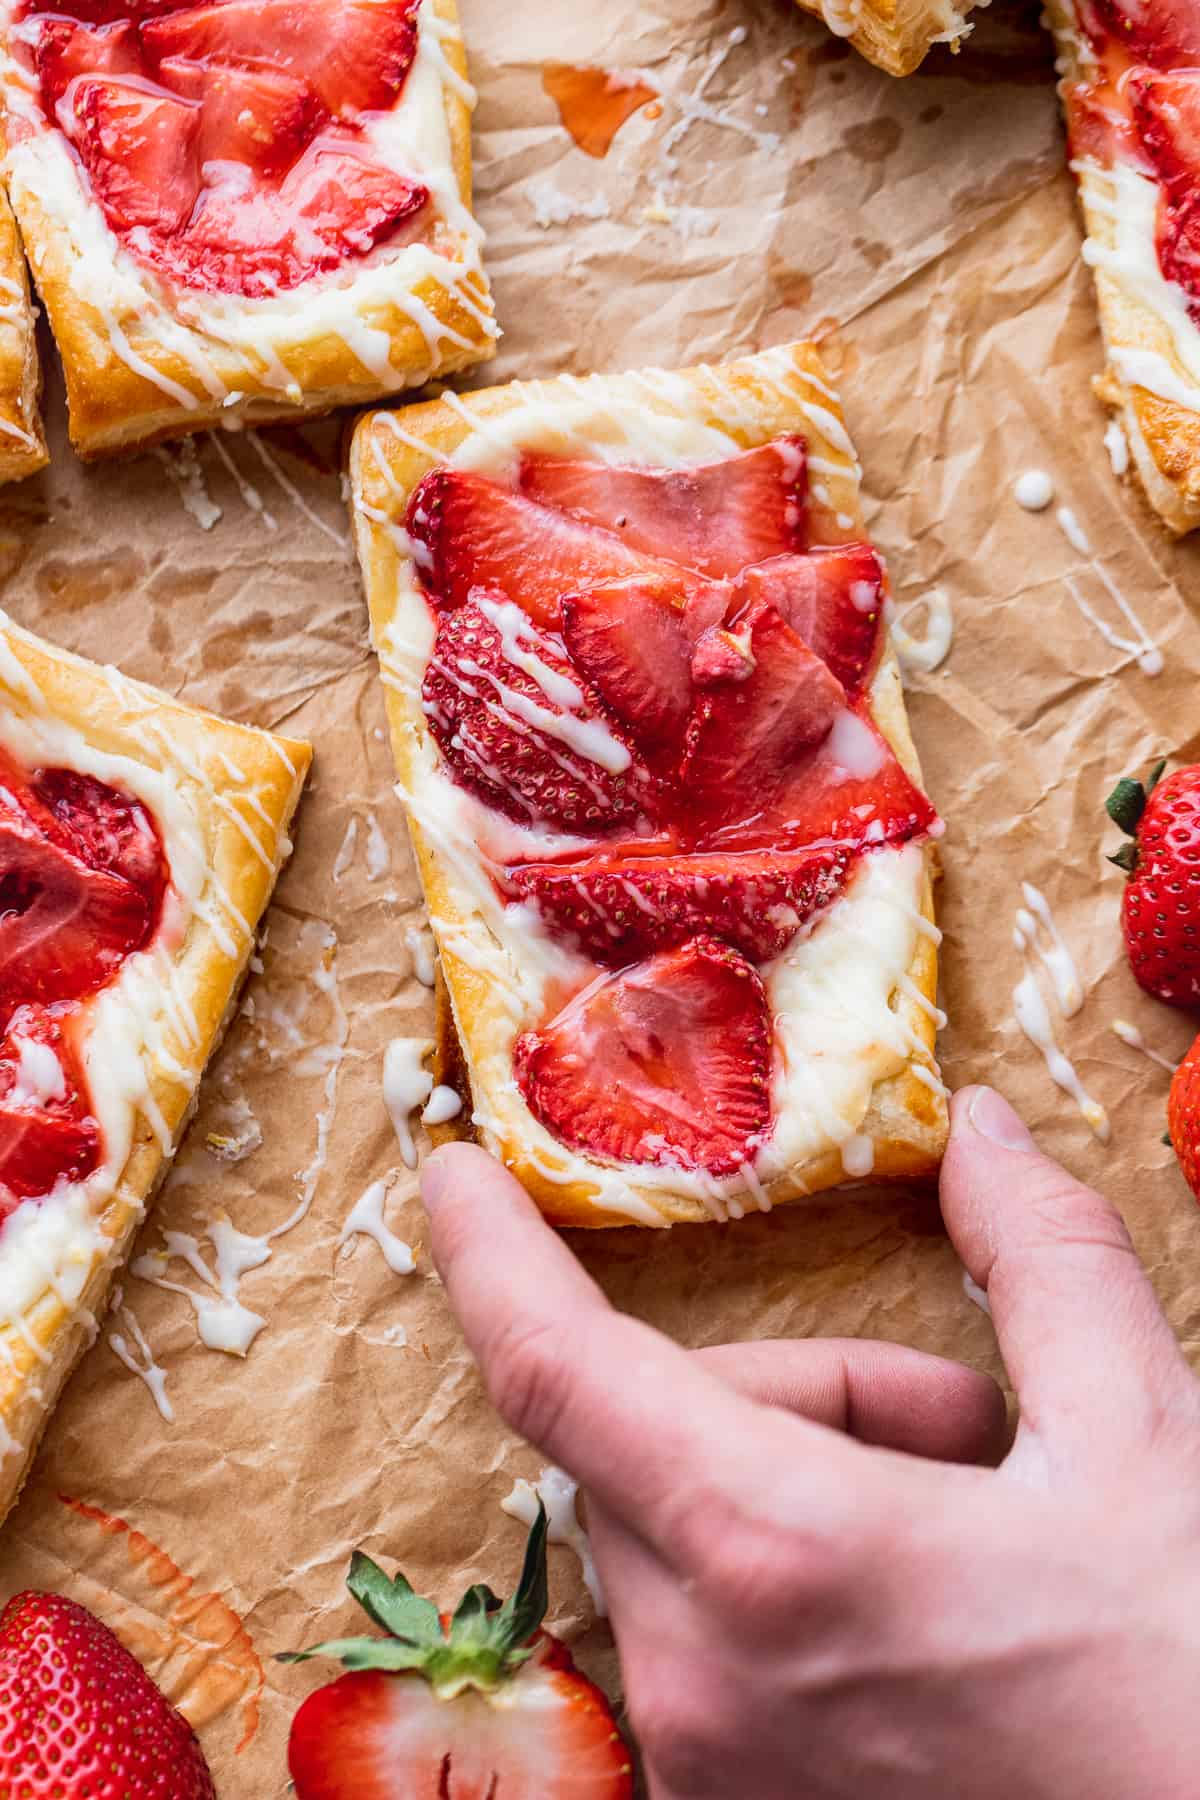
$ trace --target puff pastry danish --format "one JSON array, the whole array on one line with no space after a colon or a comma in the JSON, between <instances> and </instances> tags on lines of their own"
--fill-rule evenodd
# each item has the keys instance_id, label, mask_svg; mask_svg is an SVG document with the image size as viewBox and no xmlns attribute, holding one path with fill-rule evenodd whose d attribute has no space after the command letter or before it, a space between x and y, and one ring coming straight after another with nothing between
<instances>
[{"instance_id":1,"label":"puff pastry danish","mask_svg":"<svg viewBox=\"0 0 1200 1800\"><path fill-rule=\"evenodd\" d=\"M835 35L848 39L864 57L893 76L905 76L915 71L935 44L945 43L956 49L973 28L966 17L978 0L797 0L803 8L821 18Z\"/></svg>"},{"instance_id":2,"label":"puff pastry danish","mask_svg":"<svg viewBox=\"0 0 1200 1800\"><path fill-rule=\"evenodd\" d=\"M30 296L26 267L16 224L4 193L0 189L0 482L22 479L47 465L48 452L39 410L40 371L35 332L35 316Z\"/></svg>"},{"instance_id":3,"label":"puff pastry danish","mask_svg":"<svg viewBox=\"0 0 1200 1800\"><path fill-rule=\"evenodd\" d=\"M1093 269L1108 364L1095 386L1122 428L1109 436L1115 468L1122 473L1129 457L1151 503L1171 531L1184 534L1200 523L1200 220L1193 204L1200 166L1200 16L1182 1L1150 7L1142 0L1048 0L1047 10L1059 47L1060 90L1087 232L1083 255Z\"/></svg>"},{"instance_id":4,"label":"puff pastry danish","mask_svg":"<svg viewBox=\"0 0 1200 1800\"><path fill-rule=\"evenodd\" d=\"M9 192L65 367L73 444L86 457L209 426L292 417L371 400L490 356L495 332L470 201L470 90L453 0L154 0L0 0Z\"/></svg>"},{"instance_id":5,"label":"puff pastry danish","mask_svg":"<svg viewBox=\"0 0 1200 1800\"><path fill-rule=\"evenodd\" d=\"M882 631L887 579L863 533L856 458L815 348L801 343L714 368L532 381L366 417L356 428L351 455L357 537L389 708L394 752L438 949L443 989L439 1079L461 1070L471 1082L474 1127L557 1223L592 1226L723 1219L855 1179L929 1175L939 1160L947 1114L934 1059L936 947L931 878L939 820L921 789L896 666Z\"/></svg>"},{"instance_id":6,"label":"puff pastry danish","mask_svg":"<svg viewBox=\"0 0 1200 1800\"><path fill-rule=\"evenodd\" d=\"M188 1119L202 1073L231 1013L280 864L291 848L286 832L310 762L309 746L218 719L41 642L0 616L0 1518L13 1503L57 1396L96 1329L96 1318Z\"/></svg>"}]
</instances>

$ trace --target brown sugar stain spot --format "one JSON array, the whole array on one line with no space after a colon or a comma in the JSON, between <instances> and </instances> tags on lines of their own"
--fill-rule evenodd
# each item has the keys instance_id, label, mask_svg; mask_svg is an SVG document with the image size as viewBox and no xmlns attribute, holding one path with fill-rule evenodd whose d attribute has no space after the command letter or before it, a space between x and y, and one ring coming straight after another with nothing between
<instances>
[{"instance_id":1,"label":"brown sugar stain spot","mask_svg":"<svg viewBox=\"0 0 1200 1800\"><path fill-rule=\"evenodd\" d=\"M871 270L876 272L886 266L892 260L892 249L881 241L856 238L852 246Z\"/></svg>"},{"instance_id":2,"label":"brown sugar stain spot","mask_svg":"<svg viewBox=\"0 0 1200 1800\"><path fill-rule=\"evenodd\" d=\"M72 559L53 558L46 561L36 573L35 583L39 597L50 612L71 613L82 611L129 591L140 583L144 571L142 560L132 552L117 553L100 558Z\"/></svg>"},{"instance_id":3,"label":"brown sugar stain spot","mask_svg":"<svg viewBox=\"0 0 1200 1800\"><path fill-rule=\"evenodd\" d=\"M842 134L842 143L848 154L858 160L867 163L882 162L894 153L902 139L902 127L896 119L878 118L845 130Z\"/></svg>"},{"instance_id":4,"label":"brown sugar stain spot","mask_svg":"<svg viewBox=\"0 0 1200 1800\"><path fill-rule=\"evenodd\" d=\"M776 305L780 308L803 308L812 297L813 287L812 277L781 259L774 259L768 266L769 277L776 296Z\"/></svg>"},{"instance_id":5,"label":"brown sugar stain spot","mask_svg":"<svg viewBox=\"0 0 1200 1800\"><path fill-rule=\"evenodd\" d=\"M640 80L603 69L553 63L545 64L543 72L543 89L557 106L562 124L578 147L593 158L604 158L621 126L639 109L657 99L656 91Z\"/></svg>"},{"instance_id":6,"label":"brown sugar stain spot","mask_svg":"<svg viewBox=\"0 0 1200 1800\"><path fill-rule=\"evenodd\" d=\"M127 1647L151 1668L162 1689L195 1728L202 1727L240 1704L242 1735L236 1750L240 1754L253 1740L258 1730L266 1674L242 1619L215 1593L195 1594L193 1577L186 1576L164 1550L124 1520L62 1493L58 1499L76 1515L96 1525L108 1538L124 1538L129 1560L151 1592L116 1620L114 1628Z\"/></svg>"}]
</instances>

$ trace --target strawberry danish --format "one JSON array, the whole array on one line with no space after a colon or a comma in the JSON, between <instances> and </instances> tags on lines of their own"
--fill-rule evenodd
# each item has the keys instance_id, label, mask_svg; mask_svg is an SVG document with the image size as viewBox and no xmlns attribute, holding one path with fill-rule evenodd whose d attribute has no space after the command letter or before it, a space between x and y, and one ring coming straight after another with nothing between
<instances>
[{"instance_id":1,"label":"strawberry danish","mask_svg":"<svg viewBox=\"0 0 1200 1800\"><path fill-rule=\"evenodd\" d=\"M931 910L932 845L943 828L921 784L884 623L886 573L862 531L854 453L814 349L798 344L713 369L523 383L364 420L351 450L358 536L399 770L441 962L443 1076L460 1069L471 1084L473 1125L557 1222L590 1225L724 1219L854 1178L926 1175L937 1166L945 1128L944 1092L933 1061L937 933Z\"/></svg>"},{"instance_id":2,"label":"strawberry danish","mask_svg":"<svg viewBox=\"0 0 1200 1800\"><path fill-rule=\"evenodd\" d=\"M4 44L8 186L66 371L73 443L85 457L212 425L295 416L373 399L491 355L494 329L470 203L469 89L453 0L0 0Z\"/></svg>"}]
</instances>

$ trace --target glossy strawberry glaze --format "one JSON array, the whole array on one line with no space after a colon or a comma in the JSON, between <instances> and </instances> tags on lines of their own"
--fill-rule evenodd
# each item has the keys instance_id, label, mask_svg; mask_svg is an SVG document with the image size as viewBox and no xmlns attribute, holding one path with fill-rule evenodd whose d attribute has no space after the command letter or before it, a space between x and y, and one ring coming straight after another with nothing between
<instances>
[{"instance_id":1,"label":"glossy strawberry glaze","mask_svg":"<svg viewBox=\"0 0 1200 1800\"><path fill-rule=\"evenodd\" d=\"M188 288L261 297L287 290L386 244L407 241L423 229L428 190L386 164L368 135L371 116L390 110L400 97L416 51L418 0L108 0L23 0L14 48L39 88L44 114L69 140L112 230L130 252L159 275Z\"/></svg>"},{"instance_id":2,"label":"glossy strawberry glaze","mask_svg":"<svg viewBox=\"0 0 1200 1800\"><path fill-rule=\"evenodd\" d=\"M98 1168L103 1156L102 1134L90 1107L81 1043L85 1003L118 977L127 957L148 945L160 922L169 873L158 832L140 803L92 778L63 769L22 769L0 749L0 1221L24 1200L47 1196L59 1182L84 1180Z\"/></svg>"},{"instance_id":3,"label":"glossy strawberry glaze","mask_svg":"<svg viewBox=\"0 0 1200 1800\"><path fill-rule=\"evenodd\" d=\"M580 957L575 984L554 986L545 1017L515 1043L515 1077L534 1115L566 1144L613 1160L735 1175L769 1133L774 1030L761 971L843 893L862 855L940 830L934 808L903 771L872 719L867 696L881 648L886 576L870 545L811 543L803 441L792 438L702 468L666 472L525 456L511 488L458 469L434 470L414 493L406 521L437 635L422 686L425 715L453 779L497 815L572 840L539 862L493 863L490 873L504 901L533 909L548 937Z\"/></svg>"},{"instance_id":4,"label":"glossy strawberry glaze","mask_svg":"<svg viewBox=\"0 0 1200 1800\"><path fill-rule=\"evenodd\" d=\"M1126 163L1160 185L1156 247L1162 273L1186 292L1192 317L1200 324L1200 18L1188 0L1082 0L1080 20L1090 54L1098 66L1092 80L1071 83L1065 94L1069 141L1073 158L1088 158L1106 166Z\"/></svg>"}]
</instances>

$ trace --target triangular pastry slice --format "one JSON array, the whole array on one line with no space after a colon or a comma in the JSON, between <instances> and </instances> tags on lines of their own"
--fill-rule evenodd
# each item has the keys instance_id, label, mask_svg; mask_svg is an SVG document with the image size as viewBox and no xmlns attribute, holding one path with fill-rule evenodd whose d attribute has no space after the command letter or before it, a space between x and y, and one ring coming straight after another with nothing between
<instances>
[{"instance_id":1,"label":"triangular pastry slice","mask_svg":"<svg viewBox=\"0 0 1200 1800\"><path fill-rule=\"evenodd\" d=\"M0 615L0 1517L13 1502L59 1392L95 1330L113 1281L189 1118L203 1071L231 1015L280 866L291 849L287 831L311 760L309 746L212 716L42 642Z\"/></svg>"},{"instance_id":2,"label":"triangular pastry slice","mask_svg":"<svg viewBox=\"0 0 1200 1800\"><path fill-rule=\"evenodd\" d=\"M852 1180L929 1176L937 1167L946 1127L945 1094L934 1063L936 948L931 885L940 820L924 792L885 624L886 574L862 526L858 465L816 349L802 343L713 368L525 382L365 418L351 447L356 528L399 773L441 962L440 1078L470 1081L465 1117L557 1222L597 1226L729 1218Z\"/></svg>"},{"instance_id":3,"label":"triangular pastry slice","mask_svg":"<svg viewBox=\"0 0 1200 1800\"><path fill-rule=\"evenodd\" d=\"M471 204L470 89L454 0L115 0L81 6L74 0L0 0L8 189L66 374L72 443L88 458L210 426L295 417L373 400L491 356L495 330Z\"/></svg>"},{"instance_id":4,"label":"triangular pastry slice","mask_svg":"<svg viewBox=\"0 0 1200 1800\"><path fill-rule=\"evenodd\" d=\"M1114 415L1105 440L1116 472L1135 471L1154 509L1172 531L1183 534L1200 524L1200 215L1194 203L1200 176L1200 12L1182 3L1149 7L1131 0L1048 0L1048 15L1056 36L1069 147L1088 234L1082 253L1094 272L1107 364L1095 387Z\"/></svg>"},{"instance_id":5,"label":"triangular pastry slice","mask_svg":"<svg viewBox=\"0 0 1200 1800\"><path fill-rule=\"evenodd\" d=\"M834 35L848 40L864 57L893 76L906 76L916 71L934 45L946 44L955 50L973 29L968 16L983 0L797 0L802 7L822 19Z\"/></svg>"},{"instance_id":6,"label":"triangular pastry slice","mask_svg":"<svg viewBox=\"0 0 1200 1800\"><path fill-rule=\"evenodd\" d=\"M16 223L4 192L0 188L0 483L22 479L45 467L49 458L39 407L41 380L35 330L35 314L31 299L27 271Z\"/></svg>"}]
</instances>

